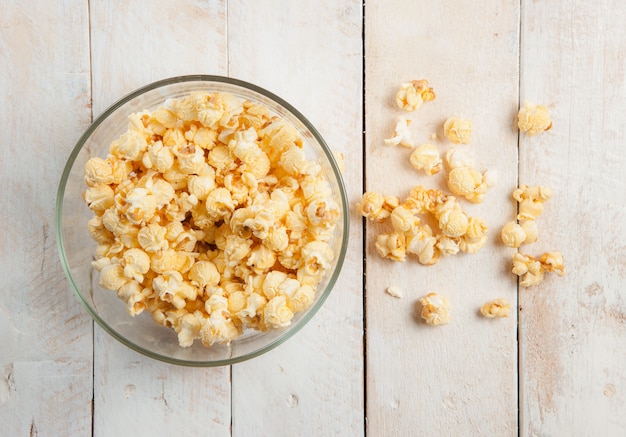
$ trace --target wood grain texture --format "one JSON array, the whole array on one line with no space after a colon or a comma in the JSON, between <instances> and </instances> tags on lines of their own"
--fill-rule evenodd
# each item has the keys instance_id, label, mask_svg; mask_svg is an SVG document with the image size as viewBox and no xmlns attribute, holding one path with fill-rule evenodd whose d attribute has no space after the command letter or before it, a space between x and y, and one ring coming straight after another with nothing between
<instances>
[{"instance_id":1,"label":"wood grain texture","mask_svg":"<svg viewBox=\"0 0 626 437\"><path fill-rule=\"evenodd\" d=\"M133 89L159 79L184 74L202 73L227 74L226 37L226 3L222 1L91 1L91 26L94 115L102 112L108 105ZM125 347L98 328L95 332L95 382L94 435L99 436L122 435L146 436L174 434L224 436L230 435L230 368L198 369L169 366L141 356Z\"/></svg>"},{"instance_id":2,"label":"wood grain texture","mask_svg":"<svg viewBox=\"0 0 626 437\"><path fill-rule=\"evenodd\" d=\"M433 132L439 137L433 143L443 155L453 145L443 137L442 126L445 119L454 115L472 120L474 128L471 145L464 146L474 151L478 170L495 169L500 173L499 184L488 192L483 204L473 205L461 199L465 211L485 220L489 228L489 242L477 253L444 258L435 266L425 267L410 257L404 264L381 259L374 248L375 237L391 225L367 224L366 252L367 332L367 413L368 434L376 436L409 435L486 435L517 436L517 351L515 310L507 320L485 320L478 315L479 307L495 297L505 297L516 305L516 280L506 271L510 253L498 241L499 229L515 215L514 206L509 199L511 190L516 186L517 160L517 135L512 123L518 102L519 6L516 1L486 1L478 8L470 2L446 1L428 4L397 1L367 1L365 14L366 176L366 189L404 198L414 185L445 189L445 170L433 177L418 173L409 164L410 151L405 148L384 146L383 139L392 136L397 116L404 115L413 120L410 129L416 144L428 143ZM401 83L416 79L428 79L437 94L436 100L427 103L416 113L403 113L393 99ZM415 309L416 300L432 290L447 297L452 305L452 322L448 325L435 328L424 325ZM391 298L384 290L391 285L399 286L405 292L402 299Z\"/></svg>"},{"instance_id":3,"label":"wood grain texture","mask_svg":"<svg viewBox=\"0 0 626 437\"><path fill-rule=\"evenodd\" d=\"M301 111L319 130L332 149L346 155L346 170L344 176L350 201L354 202L360 195L362 184L362 14L361 2L352 0L311 2L299 2L286 6L286 2L265 0L256 2L230 1L228 11L229 67L230 75L262 86L284 98ZM342 274L330 296L314 319L290 340L264 356L233 366L233 436L262 435L334 435L357 436L363 434L363 404L362 239L361 219L353 215L348 253Z\"/></svg>"},{"instance_id":4,"label":"wood grain texture","mask_svg":"<svg viewBox=\"0 0 626 437\"><path fill-rule=\"evenodd\" d=\"M91 427L92 357L91 345L92 323L69 289L56 254L54 228L54 198L65 160L77 138L90 121L89 82L88 12L84 2L67 0L56 2L37 1L27 5L16 1L3 2L0 9L0 117L3 122L0 138L0 228L4 232L0 242L0 400L0 421L3 435L89 435Z\"/></svg>"},{"instance_id":5,"label":"wood grain texture","mask_svg":"<svg viewBox=\"0 0 626 437\"><path fill-rule=\"evenodd\" d=\"M521 434L531 436L562 435L588 435L621 436L626 428L626 348L626 304L623 292L626 281L626 247L623 236L626 231L626 154L624 147L626 84L625 76L626 32L622 24L626 19L626 11L622 3L614 1L564 3L523 1L522 13L521 99L546 104L551 111L554 126L549 132L532 138L522 136L520 140L520 183L548 185L555 192L538 221L540 240L526 250L533 255L549 250L559 250L563 253L568 271L565 277L548 276L539 287L520 290L521 371L520 376L522 424Z\"/></svg>"}]
</instances>

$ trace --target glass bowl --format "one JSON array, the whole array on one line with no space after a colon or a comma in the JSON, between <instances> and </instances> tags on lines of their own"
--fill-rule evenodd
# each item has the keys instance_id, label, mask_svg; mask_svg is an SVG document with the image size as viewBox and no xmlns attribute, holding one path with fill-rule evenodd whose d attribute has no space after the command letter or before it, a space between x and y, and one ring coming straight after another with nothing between
<instances>
[{"instance_id":1,"label":"glass bowl","mask_svg":"<svg viewBox=\"0 0 626 437\"><path fill-rule=\"evenodd\" d=\"M56 204L56 233L58 250L65 273L77 297L92 317L105 331L130 348L152 358L174 364L192 366L213 366L228 365L258 356L279 345L291 337L311 319L329 295L339 275L347 248L349 216L346 194L341 175L332 153L319 133L305 117L286 101L259 87L242 81L224 77L203 75L192 75L161 80L134 91L111 106L98 117L81 137L68 158L58 189ZM206 348L198 340L190 347L180 347L174 330L155 324L148 310L132 318L127 312L125 302L118 298L116 292L103 289L98 285L98 274L92 267L96 245L88 232L87 223L93 215L81 197L87 187L84 181L84 164L92 157L106 158L110 144L127 130L129 114L146 110L154 110L168 99L183 97L195 91L224 92L263 105L295 126L301 135L306 158L318 163L322 169L322 174L329 182L333 197L340 210L339 220L329 243L334 252L333 264L318 287L312 305L304 311L296 313L288 327L263 332L246 328L243 334L228 345L218 344Z\"/></svg>"}]
</instances>

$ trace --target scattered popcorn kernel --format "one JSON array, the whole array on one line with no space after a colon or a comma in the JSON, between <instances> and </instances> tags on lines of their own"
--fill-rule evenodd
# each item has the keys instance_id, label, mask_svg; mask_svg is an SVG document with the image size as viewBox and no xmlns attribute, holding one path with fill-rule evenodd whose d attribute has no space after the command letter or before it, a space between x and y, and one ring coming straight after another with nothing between
<instances>
[{"instance_id":1,"label":"scattered popcorn kernel","mask_svg":"<svg viewBox=\"0 0 626 437\"><path fill-rule=\"evenodd\" d=\"M553 194L551 188L540 186L530 186L523 184L513 192L513 198L519 202L519 207L518 220L534 220L542 214L543 210L543 203L551 198L552 194Z\"/></svg>"},{"instance_id":2,"label":"scattered popcorn kernel","mask_svg":"<svg viewBox=\"0 0 626 437\"><path fill-rule=\"evenodd\" d=\"M481 314L486 318L505 318L509 316L510 304L507 299L502 298L498 298L483 305L480 310Z\"/></svg>"},{"instance_id":3,"label":"scattered popcorn kernel","mask_svg":"<svg viewBox=\"0 0 626 437\"><path fill-rule=\"evenodd\" d=\"M435 216L438 220L439 227L444 235L451 238L461 237L466 234L469 224L469 220L467 216L463 211L460 205L457 203L455 198L451 196L444 202L438 205L435 210Z\"/></svg>"},{"instance_id":4,"label":"scattered popcorn kernel","mask_svg":"<svg viewBox=\"0 0 626 437\"><path fill-rule=\"evenodd\" d=\"M393 209L390 216L391 222L393 228L396 232L405 233L415 234L420 225L420 220L418 216L411 210L402 205L401 205Z\"/></svg>"},{"instance_id":5,"label":"scattered popcorn kernel","mask_svg":"<svg viewBox=\"0 0 626 437\"><path fill-rule=\"evenodd\" d=\"M521 223L521 226L524 231L526 236L523 242L525 244L530 244L536 242L538 238L538 230L536 222L533 220L528 220Z\"/></svg>"},{"instance_id":6,"label":"scattered popcorn kernel","mask_svg":"<svg viewBox=\"0 0 626 437\"><path fill-rule=\"evenodd\" d=\"M534 220L528 220L519 224L514 221L509 222L502 228L501 237L504 244L509 247L518 248L523 244L530 244L537 241L537 226Z\"/></svg>"},{"instance_id":7,"label":"scattered popcorn kernel","mask_svg":"<svg viewBox=\"0 0 626 437\"><path fill-rule=\"evenodd\" d=\"M399 299L403 297L403 294L401 289L400 288L400 287L395 286L391 286L386 288L386 293L393 297L394 297Z\"/></svg>"},{"instance_id":8,"label":"scattered popcorn kernel","mask_svg":"<svg viewBox=\"0 0 626 437\"><path fill-rule=\"evenodd\" d=\"M406 252L417 256L419 264L428 265L435 265L440 259L441 254L439 250L436 246L437 240L432 234L432 230L426 225L419 228L419 232L414 235L410 235L406 237Z\"/></svg>"},{"instance_id":9,"label":"scattered popcorn kernel","mask_svg":"<svg viewBox=\"0 0 626 437\"><path fill-rule=\"evenodd\" d=\"M502 242L508 247L519 248L523 244L526 239L526 233L522 226L514 221L509 222L502 228L501 235Z\"/></svg>"},{"instance_id":10,"label":"scattered popcorn kernel","mask_svg":"<svg viewBox=\"0 0 626 437\"><path fill-rule=\"evenodd\" d=\"M438 295L437 293L432 292L427 295L419 299L419 301L422 307L421 312L421 316L425 323L431 326L443 325L449 323L450 319L450 306L446 297Z\"/></svg>"},{"instance_id":11,"label":"scattered popcorn kernel","mask_svg":"<svg viewBox=\"0 0 626 437\"><path fill-rule=\"evenodd\" d=\"M551 129L552 125L548 109L542 105L532 105L526 102L524 106L519 110L518 117L518 126L521 131L531 136Z\"/></svg>"},{"instance_id":12,"label":"scattered popcorn kernel","mask_svg":"<svg viewBox=\"0 0 626 437\"><path fill-rule=\"evenodd\" d=\"M445 155L445 159L447 166L449 170L454 169L460 167L464 167L473 168L475 164L474 158L472 153L469 149L464 147L457 146L448 150Z\"/></svg>"},{"instance_id":13,"label":"scattered popcorn kernel","mask_svg":"<svg viewBox=\"0 0 626 437\"><path fill-rule=\"evenodd\" d=\"M562 254L557 251L552 252L547 252L543 254L537 260L535 257L518 252L513 255L513 267L512 272L521 277L520 285L527 287L539 284L543 279L545 272L556 272L561 276L565 274L565 268Z\"/></svg>"},{"instance_id":14,"label":"scattered popcorn kernel","mask_svg":"<svg viewBox=\"0 0 626 437\"><path fill-rule=\"evenodd\" d=\"M417 147L410 156L410 162L416 170L423 170L426 174L431 175L439 173L442 167L442 162L437 149L435 146L428 144L424 144Z\"/></svg>"},{"instance_id":15,"label":"scattered popcorn kernel","mask_svg":"<svg viewBox=\"0 0 626 437\"><path fill-rule=\"evenodd\" d=\"M397 93L395 99L399 108L409 112L417 110L425 102L434 100L436 96L434 92L433 88L428 87L428 80L414 80L414 81L402 84L400 89Z\"/></svg>"},{"instance_id":16,"label":"scattered popcorn kernel","mask_svg":"<svg viewBox=\"0 0 626 437\"><path fill-rule=\"evenodd\" d=\"M473 203L480 203L484 198L487 188L487 184L484 182L483 177L480 173L472 168L466 167L456 167L451 170L448 175L448 179L447 183L449 188L453 194L464 197Z\"/></svg>"},{"instance_id":17,"label":"scattered popcorn kernel","mask_svg":"<svg viewBox=\"0 0 626 437\"><path fill-rule=\"evenodd\" d=\"M396 261L405 262L406 254L406 237L401 233L394 232L392 233L383 233L378 235L376 240L375 247L380 256Z\"/></svg>"},{"instance_id":18,"label":"scattered popcorn kernel","mask_svg":"<svg viewBox=\"0 0 626 437\"><path fill-rule=\"evenodd\" d=\"M455 117L453 117L446 120L443 128L445 136L452 142L456 144L468 144L471 142L472 128L472 123L470 120L466 120Z\"/></svg>"},{"instance_id":19,"label":"scattered popcorn kernel","mask_svg":"<svg viewBox=\"0 0 626 437\"><path fill-rule=\"evenodd\" d=\"M488 229L485 223L482 219L475 217L470 217L468 220L468 226L467 231L461 238L459 244L460 250L467 253L475 253L485 245L487 241L487 231Z\"/></svg>"},{"instance_id":20,"label":"scattered popcorn kernel","mask_svg":"<svg viewBox=\"0 0 626 437\"><path fill-rule=\"evenodd\" d=\"M399 205L399 198L392 196L384 196L375 192L367 192L363 194L361 201L357 205L357 209L362 216L368 219L376 221L381 221L389 217L392 210Z\"/></svg>"},{"instance_id":21,"label":"scattered popcorn kernel","mask_svg":"<svg viewBox=\"0 0 626 437\"><path fill-rule=\"evenodd\" d=\"M408 120L404 117L399 117L395 128L394 137L384 140L385 145L390 146L394 146L399 145L410 148L414 146L413 141L408 127L412 120Z\"/></svg>"},{"instance_id":22,"label":"scattered popcorn kernel","mask_svg":"<svg viewBox=\"0 0 626 437\"><path fill-rule=\"evenodd\" d=\"M561 253L557 251L553 251L551 252L547 252L542 254L539 259L540 262L546 271L553 272L557 272L562 277L565 273L564 259Z\"/></svg>"}]
</instances>

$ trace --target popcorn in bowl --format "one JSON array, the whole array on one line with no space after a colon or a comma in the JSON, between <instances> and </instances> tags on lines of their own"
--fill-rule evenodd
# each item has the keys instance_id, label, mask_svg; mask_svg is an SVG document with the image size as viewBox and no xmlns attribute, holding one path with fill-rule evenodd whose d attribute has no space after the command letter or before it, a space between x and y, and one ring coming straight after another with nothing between
<instances>
[{"instance_id":1,"label":"popcorn in bowl","mask_svg":"<svg viewBox=\"0 0 626 437\"><path fill-rule=\"evenodd\" d=\"M168 100L155 110L135 113L129 117L128 130L111 144L107 158L94 157L88 160L84 169L85 190L84 199L93 214L88 226L90 235L98 243L93 269L99 271L99 286L116 292L132 316L149 311L155 323L176 331L180 346L189 347L198 339L205 346L230 343L248 329L267 331L289 326L295 314L306 310L314 301L318 286L332 269L337 256L331 242L342 213L319 163L308 158L303 149L303 139L295 127L260 104L223 92L196 91L182 97Z\"/></svg>"}]
</instances>

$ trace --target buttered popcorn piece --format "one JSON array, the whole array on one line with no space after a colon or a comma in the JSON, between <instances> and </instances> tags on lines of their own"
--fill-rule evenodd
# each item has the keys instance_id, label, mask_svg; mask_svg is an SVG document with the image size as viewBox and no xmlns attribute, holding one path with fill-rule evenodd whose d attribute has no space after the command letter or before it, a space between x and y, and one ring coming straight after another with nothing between
<instances>
[{"instance_id":1,"label":"buttered popcorn piece","mask_svg":"<svg viewBox=\"0 0 626 437\"><path fill-rule=\"evenodd\" d=\"M486 193L488 186L482 174L473 168L467 167L455 167L448 174L447 184L451 192L457 196L461 196L473 203L478 203L482 202Z\"/></svg>"},{"instance_id":2,"label":"buttered popcorn piece","mask_svg":"<svg viewBox=\"0 0 626 437\"><path fill-rule=\"evenodd\" d=\"M552 126L552 123L548 109L542 105L533 105L526 102L524 106L518 111L518 126L520 130L530 136L546 131L550 130Z\"/></svg>"},{"instance_id":3,"label":"buttered popcorn piece","mask_svg":"<svg viewBox=\"0 0 626 437\"><path fill-rule=\"evenodd\" d=\"M398 107L408 112L414 111L421 107L424 102L435 100L436 95L432 87L428 87L428 80L415 80L410 82L402 84L400 89L396 95L395 100Z\"/></svg>"},{"instance_id":4,"label":"buttered popcorn piece","mask_svg":"<svg viewBox=\"0 0 626 437\"><path fill-rule=\"evenodd\" d=\"M462 119L455 117L447 119L444 124L443 129L445 137L450 141L456 144L470 144L473 127L472 129L472 122L469 120Z\"/></svg>"},{"instance_id":5,"label":"buttered popcorn piece","mask_svg":"<svg viewBox=\"0 0 626 437\"><path fill-rule=\"evenodd\" d=\"M399 198L392 196L384 196L375 192L367 192L363 194L361 201L357 205L358 212L364 217L370 220L381 221L389 217L395 207L399 206L400 202Z\"/></svg>"},{"instance_id":6,"label":"buttered popcorn piece","mask_svg":"<svg viewBox=\"0 0 626 437\"><path fill-rule=\"evenodd\" d=\"M427 325L434 326L443 325L449 323L450 319L450 306L447 298L434 292L432 292L427 295L419 299L421 306L421 316Z\"/></svg>"},{"instance_id":7,"label":"buttered popcorn piece","mask_svg":"<svg viewBox=\"0 0 626 437\"><path fill-rule=\"evenodd\" d=\"M511 306L507 299L502 298L498 298L486 303L481 307L480 312L485 318L505 318L509 316L509 312Z\"/></svg>"},{"instance_id":8,"label":"buttered popcorn piece","mask_svg":"<svg viewBox=\"0 0 626 437\"><path fill-rule=\"evenodd\" d=\"M394 136L388 139L384 140L385 145L390 146L394 146L399 145L410 148L414 146L409 127L411 120L408 120L404 117L399 117L395 127Z\"/></svg>"},{"instance_id":9,"label":"buttered popcorn piece","mask_svg":"<svg viewBox=\"0 0 626 437\"><path fill-rule=\"evenodd\" d=\"M430 144L422 144L413 151L410 156L410 164L417 170L423 170L426 174L431 175L439 173L442 167L442 161L436 147Z\"/></svg>"},{"instance_id":10,"label":"buttered popcorn piece","mask_svg":"<svg viewBox=\"0 0 626 437\"><path fill-rule=\"evenodd\" d=\"M513 197L519 204L518 220L534 220L542 214L543 210L543 203L551 198L553 193L549 187L539 186L530 186L523 184L513 192Z\"/></svg>"},{"instance_id":11,"label":"buttered popcorn piece","mask_svg":"<svg viewBox=\"0 0 626 437\"><path fill-rule=\"evenodd\" d=\"M391 296L399 299L403 297L403 294L401 289L397 286L390 286L385 289L387 294Z\"/></svg>"},{"instance_id":12,"label":"buttered popcorn piece","mask_svg":"<svg viewBox=\"0 0 626 437\"><path fill-rule=\"evenodd\" d=\"M85 203L95 214L88 224L89 233L98 244L93 268L99 272L99 285L116 292L132 316L147 310L157 324L171 328L177 334L180 347L189 347L198 339L206 346L230 342L242 334L244 328L267 330L288 326L295 313L306 310L314 302L318 287L332 267L335 256L332 240L341 210L319 164L307 158L303 150L303 139L295 127L263 106L228 94L196 92L182 98L169 100L161 108L129 115L127 131L110 145L108 158L92 158L85 165ZM388 217L399 204L398 197L366 197L364 208L373 220Z\"/></svg>"},{"instance_id":13,"label":"buttered popcorn piece","mask_svg":"<svg viewBox=\"0 0 626 437\"><path fill-rule=\"evenodd\" d=\"M378 235L375 243L375 247L380 256L396 261L404 262L406 258L406 236L402 233L394 232L392 233L383 233Z\"/></svg>"},{"instance_id":14,"label":"buttered popcorn piece","mask_svg":"<svg viewBox=\"0 0 626 437\"><path fill-rule=\"evenodd\" d=\"M512 272L521 277L520 285L527 287L539 284L543 280L545 272L556 272L561 276L565 274L565 269L563 257L561 253L557 251L543 253L538 259L532 256L518 252L513 255L513 267Z\"/></svg>"},{"instance_id":15,"label":"buttered popcorn piece","mask_svg":"<svg viewBox=\"0 0 626 437\"><path fill-rule=\"evenodd\" d=\"M518 248L523 244L529 244L537 241L537 226L534 220L523 221L521 225L514 221L505 224L501 231L501 238L504 244L509 247Z\"/></svg>"}]
</instances>

